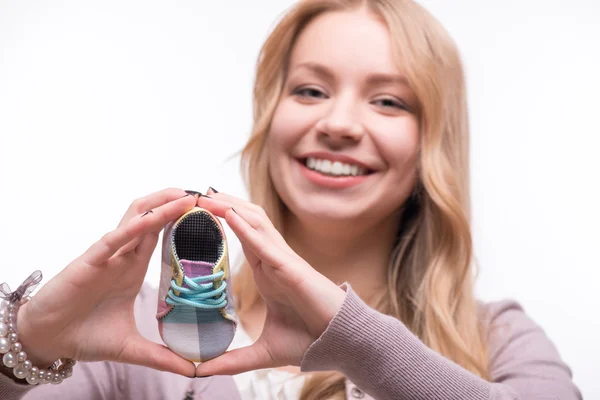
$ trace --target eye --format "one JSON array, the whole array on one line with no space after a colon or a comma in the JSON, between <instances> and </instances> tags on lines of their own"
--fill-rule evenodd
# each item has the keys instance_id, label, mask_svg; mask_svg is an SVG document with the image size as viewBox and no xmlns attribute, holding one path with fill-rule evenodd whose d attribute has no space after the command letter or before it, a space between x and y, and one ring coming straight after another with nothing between
<instances>
[{"instance_id":1,"label":"eye","mask_svg":"<svg viewBox=\"0 0 600 400\"><path fill-rule=\"evenodd\" d=\"M408 110L408 108L401 102L395 99L389 98L383 98L381 99L376 100L372 103L376 104L380 104L385 108L397 108L403 110Z\"/></svg>"},{"instance_id":2,"label":"eye","mask_svg":"<svg viewBox=\"0 0 600 400\"><path fill-rule=\"evenodd\" d=\"M296 89L293 93L294 95L298 95L302 97L324 98L326 98L326 95L318 89L307 87L304 88L302 88Z\"/></svg>"}]
</instances>

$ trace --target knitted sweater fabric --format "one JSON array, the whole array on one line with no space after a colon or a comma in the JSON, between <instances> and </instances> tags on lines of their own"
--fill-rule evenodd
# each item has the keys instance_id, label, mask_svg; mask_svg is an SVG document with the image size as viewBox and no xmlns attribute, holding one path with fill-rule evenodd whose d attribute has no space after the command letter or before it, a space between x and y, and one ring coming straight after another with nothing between
<instances>
[{"instance_id":1,"label":"knitted sweater fabric","mask_svg":"<svg viewBox=\"0 0 600 400\"><path fill-rule=\"evenodd\" d=\"M333 370L341 371L346 376L346 399L360 398L364 400L526 400L541 399L582 400L582 395L572 380L572 373L543 329L530 319L519 304L511 300L479 304L478 315L488 329L487 341L491 382L482 379L427 347L398 319L383 314L367 306L348 284L343 284L346 294L345 300L325 331L306 351L301 362L302 372ZM33 386L15 382L6 368L0 368L0 400L11 400L140 399L191 400L195 399L236 400L239 395L231 376L216 376L205 378L189 378L144 367L113 362L78 362L74 369L73 376L58 385ZM138 329L143 336L161 344L155 317L157 290L145 284L136 299L135 312Z\"/></svg>"}]
</instances>

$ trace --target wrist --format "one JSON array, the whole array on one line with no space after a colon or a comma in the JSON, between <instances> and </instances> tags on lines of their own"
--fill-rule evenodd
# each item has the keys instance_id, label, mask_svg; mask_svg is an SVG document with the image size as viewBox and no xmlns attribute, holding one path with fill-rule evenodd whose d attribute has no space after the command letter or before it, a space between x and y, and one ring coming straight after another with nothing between
<instances>
[{"instance_id":1,"label":"wrist","mask_svg":"<svg viewBox=\"0 0 600 400\"><path fill-rule=\"evenodd\" d=\"M330 323L342 306L346 297L346 291L321 274L322 279L317 280L316 293L312 297L316 303L311 311L312 317L311 329L314 340L318 340L328 327Z\"/></svg>"},{"instance_id":2,"label":"wrist","mask_svg":"<svg viewBox=\"0 0 600 400\"><path fill-rule=\"evenodd\" d=\"M58 384L72 375L72 369L76 362L72 359L64 358L58 359L48 368L34 365L26 351L35 351L29 347L25 350L21 341L19 326L19 320L21 320L23 332L21 332L29 345L35 345L34 340L30 340L29 332L33 332L34 328L28 330L27 317L28 303L30 299L29 295L41 281L42 277L40 270L34 272L12 293L7 283L0 284L1 298L5 300L0 303L0 353L4 354L1 359L4 367L10 369L15 377L21 380L25 379L30 385L53 384ZM44 357L32 353L38 362L45 363Z\"/></svg>"},{"instance_id":3,"label":"wrist","mask_svg":"<svg viewBox=\"0 0 600 400\"><path fill-rule=\"evenodd\" d=\"M36 366L40 368L48 368L60 357L55 357L51 355L43 355L40 351L39 344L34 337L35 331L29 328L30 326L27 322L28 320L27 315L27 310L31 303L27 302L18 309L16 318L18 329L19 341L22 345L24 349L27 349L27 358Z\"/></svg>"}]
</instances>

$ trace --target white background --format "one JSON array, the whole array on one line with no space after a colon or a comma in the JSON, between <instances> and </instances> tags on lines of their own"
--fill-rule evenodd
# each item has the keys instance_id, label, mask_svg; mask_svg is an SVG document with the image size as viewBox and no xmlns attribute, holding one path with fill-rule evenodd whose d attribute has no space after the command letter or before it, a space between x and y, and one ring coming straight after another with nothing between
<instances>
[{"instance_id":1,"label":"white background","mask_svg":"<svg viewBox=\"0 0 600 400\"><path fill-rule=\"evenodd\" d=\"M243 147L251 126L251 91L255 60L263 40L290 1L73 1L49 2L0 0L0 250L2 255L0 280L16 286L35 268L43 270L46 282L109 230L113 229L133 199L169 186L205 191L210 184L222 191L245 197L235 153ZM516 297L555 342L587 399L600 397L596 367L600 359L600 300L599 243L600 99L600 2L593 0L552 1L426 0L422 1L447 27L463 54L467 73L472 127L472 185L476 252L481 270L476 292L483 300ZM155 252L146 280L156 286L159 274L159 253ZM240 249L229 234L234 254Z\"/></svg>"}]
</instances>

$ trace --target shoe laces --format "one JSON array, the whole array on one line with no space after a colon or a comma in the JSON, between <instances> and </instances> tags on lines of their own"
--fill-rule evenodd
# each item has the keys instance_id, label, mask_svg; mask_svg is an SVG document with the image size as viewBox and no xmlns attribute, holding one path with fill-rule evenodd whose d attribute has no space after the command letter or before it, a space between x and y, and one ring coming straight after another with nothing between
<instances>
[{"instance_id":1,"label":"shoe laces","mask_svg":"<svg viewBox=\"0 0 600 400\"><path fill-rule=\"evenodd\" d=\"M170 305L184 305L204 309L219 309L225 307L227 303L226 294L225 290L227 286L226 280L221 280L221 283L216 289L212 283L223 278L224 274L223 270L210 275L191 278L184 276L183 281L188 287L179 286L172 278L170 288L165 302ZM179 295L175 295L174 291L178 291ZM199 283L201 282L212 282L210 283Z\"/></svg>"}]
</instances>

